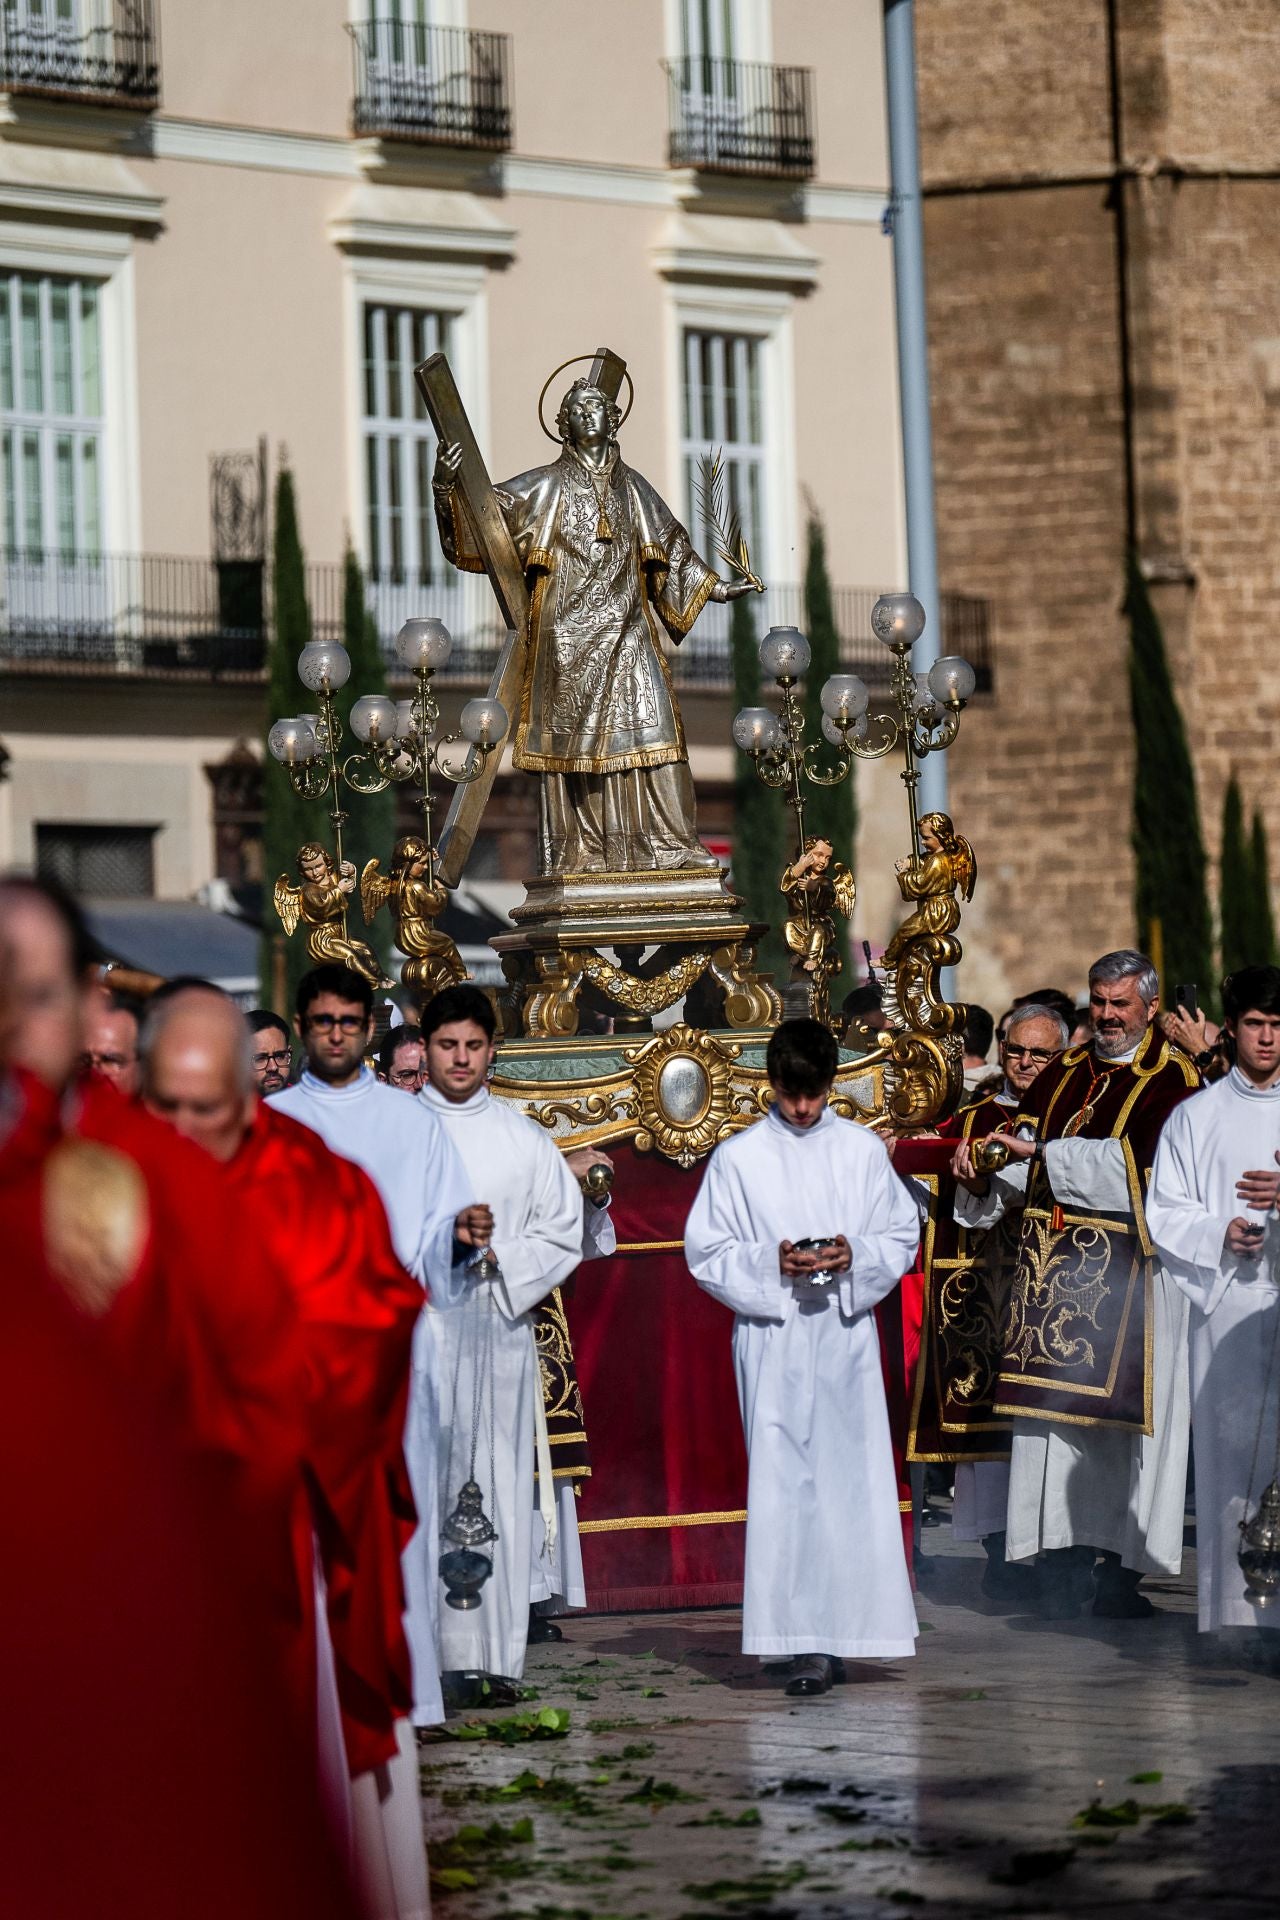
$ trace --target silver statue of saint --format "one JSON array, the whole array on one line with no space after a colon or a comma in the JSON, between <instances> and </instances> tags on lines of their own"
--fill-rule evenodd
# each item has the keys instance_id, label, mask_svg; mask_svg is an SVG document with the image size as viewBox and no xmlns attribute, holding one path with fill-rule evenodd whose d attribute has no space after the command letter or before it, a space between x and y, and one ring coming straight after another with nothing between
<instances>
[{"instance_id":1,"label":"silver statue of saint","mask_svg":"<svg viewBox=\"0 0 1280 1920\"><path fill-rule=\"evenodd\" d=\"M564 396L555 422L563 447L556 461L513 477L494 490L530 585L531 611L525 682L513 753L514 765L540 775L540 872L634 872L715 866L715 858L700 843L683 726L660 642L659 622L676 643L688 633L708 598L723 602L753 590L749 581L725 582L696 552L685 529L647 480L624 464L618 448L619 405L586 379L578 379ZM434 482L436 513L445 555L462 570L484 571L484 557L457 479L463 450L451 441L438 449Z\"/></svg>"}]
</instances>

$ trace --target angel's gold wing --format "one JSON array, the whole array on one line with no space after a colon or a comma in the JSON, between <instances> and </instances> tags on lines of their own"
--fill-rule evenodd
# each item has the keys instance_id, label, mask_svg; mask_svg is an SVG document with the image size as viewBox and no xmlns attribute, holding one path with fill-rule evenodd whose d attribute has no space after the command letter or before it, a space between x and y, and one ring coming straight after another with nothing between
<instances>
[{"instance_id":1,"label":"angel's gold wing","mask_svg":"<svg viewBox=\"0 0 1280 1920\"><path fill-rule=\"evenodd\" d=\"M380 860L376 856L367 862L362 873L360 883L360 895L365 923L371 924L378 910L393 895L394 889L391 879L380 872Z\"/></svg>"},{"instance_id":2,"label":"angel's gold wing","mask_svg":"<svg viewBox=\"0 0 1280 1920\"><path fill-rule=\"evenodd\" d=\"M972 901L978 875L978 868L975 854L970 842L963 835L955 835L955 843L964 860L964 873L961 885L961 890L966 901Z\"/></svg>"},{"instance_id":3,"label":"angel's gold wing","mask_svg":"<svg viewBox=\"0 0 1280 1920\"><path fill-rule=\"evenodd\" d=\"M291 882L288 875L282 875L277 879L273 892L274 905L287 937L293 937L302 917L302 890Z\"/></svg>"},{"instance_id":4,"label":"angel's gold wing","mask_svg":"<svg viewBox=\"0 0 1280 1920\"><path fill-rule=\"evenodd\" d=\"M845 919L852 916L856 895L856 882L852 871L841 863L835 862L832 872L832 882L837 910Z\"/></svg>"}]
</instances>

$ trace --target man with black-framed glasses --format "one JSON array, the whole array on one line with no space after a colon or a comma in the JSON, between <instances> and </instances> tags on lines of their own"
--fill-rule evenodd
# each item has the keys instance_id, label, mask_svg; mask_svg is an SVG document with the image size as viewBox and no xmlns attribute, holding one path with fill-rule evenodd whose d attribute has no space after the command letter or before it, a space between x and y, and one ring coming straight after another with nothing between
<instances>
[{"instance_id":1,"label":"man with black-framed glasses","mask_svg":"<svg viewBox=\"0 0 1280 1920\"><path fill-rule=\"evenodd\" d=\"M258 1008L245 1015L252 1039L252 1058L254 1078L259 1095L264 1099L283 1090L289 1083L293 1062L292 1048L286 1022L282 1016L270 1010Z\"/></svg>"},{"instance_id":2,"label":"man with black-framed glasses","mask_svg":"<svg viewBox=\"0 0 1280 1920\"><path fill-rule=\"evenodd\" d=\"M362 1167L375 1184L386 1210L400 1263L425 1286L427 1309L417 1329L405 1446L422 1541L439 1541L436 1451L439 1387L434 1311L454 1306L468 1288L465 1260L492 1237L493 1217L488 1205L476 1204L462 1162L439 1119L422 1103L379 1081L365 1059L373 1032L373 992L367 980L339 964L325 964L304 975L297 990L295 1029L305 1049L305 1065L296 1085L272 1097L269 1103L317 1132L331 1149ZM433 1620L436 1603L435 1553L406 1553L403 1562L408 1611ZM419 1726L444 1720L438 1670L423 1658L415 1658L413 1719ZM420 1653L433 1636L417 1635L414 1643Z\"/></svg>"}]
</instances>

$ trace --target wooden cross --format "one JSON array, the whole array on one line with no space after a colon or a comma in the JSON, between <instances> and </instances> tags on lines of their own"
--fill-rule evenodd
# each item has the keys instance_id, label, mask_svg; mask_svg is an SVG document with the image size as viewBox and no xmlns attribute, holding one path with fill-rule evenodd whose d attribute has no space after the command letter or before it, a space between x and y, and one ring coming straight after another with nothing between
<instances>
[{"instance_id":1,"label":"wooden cross","mask_svg":"<svg viewBox=\"0 0 1280 1920\"><path fill-rule=\"evenodd\" d=\"M509 633L499 656L489 688L490 697L500 700L514 725L520 706L528 643L530 602L524 573L445 355L437 352L416 367L415 378L440 444L457 443L463 451L456 482L478 539L478 548ZM502 756L493 752L477 778L457 787L439 838L439 875L447 887L456 887L466 865ZM626 369L623 359L608 348L599 348L591 365L590 382L616 401ZM474 762L475 749L468 750L468 767Z\"/></svg>"}]
</instances>

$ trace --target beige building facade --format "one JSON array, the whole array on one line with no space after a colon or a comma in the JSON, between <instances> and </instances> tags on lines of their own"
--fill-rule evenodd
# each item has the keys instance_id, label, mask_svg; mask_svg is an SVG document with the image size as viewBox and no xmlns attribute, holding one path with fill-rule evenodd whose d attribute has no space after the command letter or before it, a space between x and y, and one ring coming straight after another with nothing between
<instances>
[{"instance_id":1,"label":"beige building facade","mask_svg":"<svg viewBox=\"0 0 1280 1920\"><path fill-rule=\"evenodd\" d=\"M606 342L625 355L637 395L622 447L683 516L697 458L721 446L768 594L764 621L797 620L808 509L822 515L841 628L854 658L871 658L870 599L906 579L879 0L352 0L13 0L0 15L0 430L4 467L5 594L0 614L0 867L54 871L84 892L188 901L219 879L252 884L252 765L266 729L262 657L272 473L285 457L293 473L317 624L336 622L343 546L355 546L384 644L408 613L440 613L456 636L450 699L486 680L498 623L485 581L462 580L442 564L430 515L432 434L412 391L412 363L444 348L495 479L544 459L536 398L557 362ZM708 610L677 667L708 838L730 841L731 711L723 609ZM530 850L526 782L500 781L476 877L509 890ZM862 780L862 871L884 875L902 844L901 801L879 768ZM893 889L868 879L865 933L885 937Z\"/></svg>"}]
</instances>

